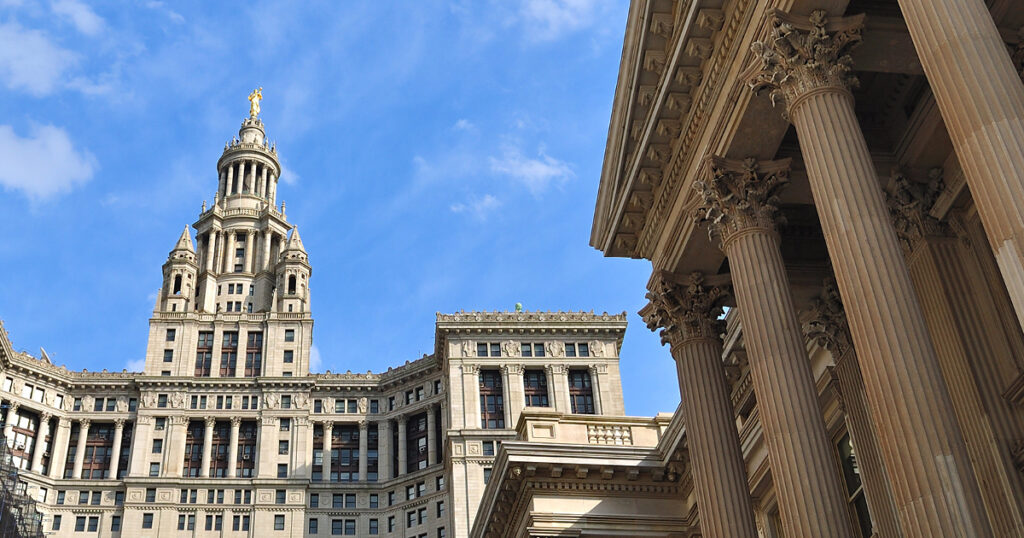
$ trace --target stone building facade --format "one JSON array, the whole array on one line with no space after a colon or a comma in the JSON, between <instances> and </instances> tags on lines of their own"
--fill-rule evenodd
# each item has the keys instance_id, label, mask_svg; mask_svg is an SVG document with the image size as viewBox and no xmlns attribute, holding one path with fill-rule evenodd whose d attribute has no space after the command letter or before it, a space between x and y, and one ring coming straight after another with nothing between
<instances>
[{"instance_id":1,"label":"stone building facade","mask_svg":"<svg viewBox=\"0 0 1024 538\"><path fill-rule=\"evenodd\" d=\"M284 203L276 204L280 163L256 115L247 118L218 161L218 190L211 207L204 203L192 234L186 226L163 266L163 279L151 320L144 372L73 372L14 349L6 332L0 329L0 406L3 431L29 491L39 501L47 534L66 537L389 536L432 538L466 536L501 442L515 437L514 427L525 408L583 415L624 413L617 359L626 325L625 316L576 312L465 312L437 315L435 353L377 373L313 373L309 370L313 323L310 304L311 263L298 232L287 220Z\"/></svg>"},{"instance_id":2,"label":"stone building facade","mask_svg":"<svg viewBox=\"0 0 1024 538\"><path fill-rule=\"evenodd\" d=\"M653 268L641 316L659 334L677 365L682 404L670 422L620 420L615 445L596 450L577 418L528 414L493 466L500 479L487 485L472 535L490 537L616 534L729 538L1024 536L1024 225L1024 5L1013 0L633 0L630 9L590 243L608 256L648 259Z\"/></svg>"}]
</instances>

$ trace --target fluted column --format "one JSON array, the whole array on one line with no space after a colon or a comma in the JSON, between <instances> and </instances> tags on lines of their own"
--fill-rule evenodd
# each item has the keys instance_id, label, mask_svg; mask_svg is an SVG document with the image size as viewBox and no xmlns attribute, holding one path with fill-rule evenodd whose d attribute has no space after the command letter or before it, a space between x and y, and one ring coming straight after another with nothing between
<instances>
[{"instance_id":1,"label":"fluted column","mask_svg":"<svg viewBox=\"0 0 1024 538\"><path fill-rule=\"evenodd\" d=\"M910 536L993 536L985 518L981 497L925 321L888 216L874 165L855 113L848 85L853 81L848 52L860 39L861 17L828 21L824 11L815 11L809 21L777 12L772 18L770 39L754 48L763 60L763 70L757 76L754 86L771 87L774 97L783 99L796 128L812 192L842 297L848 298L846 309L868 396L879 435L904 531Z\"/></svg>"},{"instance_id":2,"label":"fluted column","mask_svg":"<svg viewBox=\"0 0 1024 538\"><path fill-rule=\"evenodd\" d=\"M987 334L977 326L984 315L975 304L976 291L972 289L962 260L969 255L947 224L932 217L929 213L943 186L940 171L933 170L927 183L913 182L903 173L897 171L892 180L893 191L888 198L890 211L902 246L906 254L911 279L919 295L926 322L935 345L938 359L964 439L990 523L996 536L1024 536L1021 483L1009 454L996 437L992 421L999 415L1002 402L997 399L990 408L980 392L979 380L975 378L974 364L983 375L982 365L998 353Z\"/></svg>"},{"instance_id":3,"label":"fluted column","mask_svg":"<svg viewBox=\"0 0 1024 538\"><path fill-rule=\"evenodd\" d=\"M889 481L878 440L874 423L871 418L866 398L863 379L853 347L845 314L834 279L825 279L821 295L814 300L808 314L809 319L804 325L805 335L829 351L835 363L833 373L838 385L839 398L855 452L856 460L873 525L874 536L878 538L896 538L902 536Z\"/></svg>"},{"instance_id":4,"label":"fluted column","mask_svg":"<svg viewBox=\"0 0 1024 538\"><path fill-rule=\"evenodd\" d=\"M223 242L222 240L221 251L222 253L220 263L221 261L220 273L228 273L232 269L231 264L234 242L234 237L235 231L226 229L222 231Z\"/></svg>"},{"instance_id":5,"label":"fluted column","mask_svg":"<svg viewBox=\"0 0 1024 538\"><path fill-rule=\"evenodd\" d=\"M1019 72L1015 68L987 6L983 0L898 0L907 26L959 160L1020 323L1024 326L1024 143L1024 93Z\"/></svg>"},{"instance_id":6,"label":"fluted column","mask_svg":"<svg viewBox=\"0 0 1024 538\"><path fill-rule=\"evenodd\" d=\"M434 466L437 462L436 439L436 410L434 405L428 406L427 415L427 452L428 458L427 460L428 466Z\"/></svg>"},{"instance_id":7,"label":"fluted column","mask_svg":"<svg viewBox=\"0 0 1024 538\"><path fill-rule=\"evenodd\" d=\"M44 412L40 414L40 423L37 437L33 449L30 469L37 474L42 474L42 458L44 450L45 437L49 435L50 425L50 421L53 415ZM50 450L52 455L54 447L51 439ZM51 455L51 467L54 461Z\"/></svg>"},{"instance_id":8,"label":"fluted column","mask_svg":"<svg viewBox=\"0 0 1024 538\"><path fill-rule=\"evenodd\" d=\"M200 473L200 477L209 477L209 472L211 460L212 441L213 431L215 425L216 419L212 417L208 417L204 420L205 424L203 443L203 450Z\"/></svg>"},{"instance_id":9,"label":"fluted column","mask_svg":"<svg viewBox=\"0 0 1024 538\"><path fill-rule=\"evenodd\" d=\"M110 479L117 479L118 470L125 419L119 418L114 421L115 426L112 450L111 453L111 460L109 468L109 473Z\"/></svg>"},{"instance_id":10,"label":"fluted column","mask_svg":"<svg viewBox=\"0 0 1024 538\"><path fill-rule=\"evenodd\" d=\"M391 447L392 438L389 420L383 420L377 423L378 431L378 481L383 482L389 480L391 476L392 460L390 447Z\"/></svg>"},{"instance_id":11,"label":"fluted column","mask_svg":"<svg viewBox=\"0 0 1024 538\"><path fill-rule=\"evenodd\" d=\"M254 245L255 231L250 230L246 232L245 254L244 252L243 270L249 272L254 272L252 264L254 258L253 251Z\"/></svg>"},{"instance_id":12,"label":"fluted column","mask_svg":"<svg viewBox=\"0 0 1024 538\"><path fill-rule=\"evenodd\" d=\"M10 402L6 413L3 433L6 443L9 448L13 445L13 427L16 421L16 416L19 405L17 402Z\"/></svg>"},{"instance_id":13,"label":"fluted column","mask_svg":"<svg viewBox=\"0 0 1024 538\"><path fill-rule=\"evenodd\" d=\"M212 229L207 233L206 258L204 261L204 265L207 271L212 271L214 266L215 247L217 231Z\"/></svg>"},{"instance_id":14,"label":"fluted column","mask_svg":"<svg viewBox=\"0 0 1024 538\"><path fill-rule=\"evenodd\" d=\"M262 261L261 265L263 270L270 270L270 261L272 232L268 229L263 231L263 242Z\"/></svg>"},{"instance_id":15,"label":"fluted column","mask_svg":"<svg viewBox=\"0 0 1024 538\"><path fill-rule=\"evenodd\" d=\"M333 421L325 421L323 425L324 436L323 445L323 462L324 471L323 473L327 481L330 481L332 467Z\"/></svg>"},{"instance_id":16,"label":"fluted column","mask_svg":"<svg viewBox=\"0 0 1024 538\"><path fill-rule=\"evenodd\" d=\"M757 162L752 159L740 162L710 156L706 162L706 178L695 183L704 201L699 215L721 239L722 247L728 259L751 369L752 380L765 437L782 521L786 536L851 538L852 533L845 493L837 472L832 447L826 433L815 384L796 314L775 228L774 215L778 203L774 193L787 181L789 161Z\"/></svg>"},{"instance_id":17,"label":"fluted column","mask_svg":"<svg viewBox=\"0 0 1024 538\"><path fill-rule=\"evenodd\" d=\"M227 166L227 178L226 183L225 198L232 194L234 182L234 166L232 165Z\"/></svg>"},{"instance_id":18,"label":"fluted column","mask_svg":"<svg viewBox=\"0 0 1024 538\"><path fill-rule=\"evenodd\" d=\"M238 441L240 430L241 418L236 416L230 419L230 433L229 440L228 463L228 467L226 475L229 478L235 478L237 475L237 465Z\"/></svg>"},{"instance_id":19,"label":"fluted column","mask_svg":"<svg viewBox=\"0 0 1024 538\"><path fill-rule=\"evenodd\" d=\"M404 476L407 472L407 458L408 452L406 444L407 444L407 435L406 431L407 427L407 421L404 415L397 416L398 438L398 442L396 448L398 452L398 469L397 476Z\"/></svg>"},{"instance_id":20,"label":"fluted column","mask_svg":"<svg viewBox=\"0 0 1024 538\"><path fill-rule=\"evenodd\" d=\"M595 414L600 415L604 414L602 398L602 389L599 377L599 367L595 364L588 365L588 374L590 378L593 396L594 410ZM514 424L509 427L515 427L515 424Z\"/></svg>"},{"instance_id":21,"label":"fluted column","mask_svg":"<svg viewBox=\"0 0 1024 538\"><path fill-rule=\"evenodd\" d=\"M364 419L359 421L359 462L358 467L359 477L359 481L363 482L367 481L368 463L367 453L368 449L368 421Z\"/></svg>"},{"instance_id":22,"label":"fluted column","mask_svg":"<svg viewBox=\"0 0 1024 538\"><path fill-rule=\"evenodd\" d=\"M79 419L80 429L79 436L77 443L72 478L81 478L81 476L84 460L84 454L89 430L91 423L91 419Z\"/></svg>"},{"instance_id":23,"label":"fluted column","mask_svg":"<svg viewBox=\"0 0 1024 538\"><path fill-rule=\"evenodd\" d=\"M56 432L52 446L51 458L48 472L48 476L52 479L58 479L62 478L66 463L66 459L70 434L70 419L62 417L59 418Z\"/></svg>"},{"instance_id":24,"label":"fluted column","mask_svg":"<svg viewBox=\"0 0 1024 538\"><path fill-rule=\"evenodd\" d=\"M259 196L266 198L266 189L268 174L268 169L266 165L262 166L262 171L261 178L259 184Z\"/></svg>"},{"instance_id":25,"label":"fluted column","mask_svg":"<svg viewBox=\"0 0 1024 538\"><path fill-rule=\"evenodd\" d=\"M685 285L669 280L670 276L660 275L656 277L647 296L650 302L640 313L651 330L661 329L662 343L671 343L671 352L676 361L693 481L699 514L701 536L708 538L757 538L745 467L722 363L722 345L720 336L725 330L718 318L722 315L721 300L725 293L721 287L704 285L704 275L696 273L689 276Z\"/></svg>"}]
</instances>

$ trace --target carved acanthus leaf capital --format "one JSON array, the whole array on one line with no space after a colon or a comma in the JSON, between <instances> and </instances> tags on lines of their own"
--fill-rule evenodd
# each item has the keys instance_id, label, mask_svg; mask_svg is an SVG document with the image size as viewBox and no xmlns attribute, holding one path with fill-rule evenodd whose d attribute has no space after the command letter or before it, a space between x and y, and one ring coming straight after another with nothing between
<instances>
[{"instance_id":1,"label":"carved acanthus leaf capital","mask_svg":"<svg viewBox=\"0 0 1024 538\"><path fill-rule=\"evenodd\" d=\"M927 182L917 182L912 180L899 168L893 170L890 189L886 193L887 203L896 233L906 254L913 252L924 237L935 236L946 237L953 234L947 225L929 214L945 187L940 167L929 170Z\"/></svg>"},{"instance_id":2,"label":"carved acanthus leaf capital","mask_svg":"<svg viewBox=\"0 0 1024 538\"><path fill-rule=\"evenodd\" d=\"M231 427L236 429L239 428L242 421L242 418L239 416L234 416L230 418Z\"/></svg>"},{"instance_id":3,"label":"carved acanthus leaf capital","mask_svg":"<svg viewBox=\"0 0 1024 538\"><path fill-rule=\"evenodd\" d=\"M114 421L115 428L119 429L123 429L126 419L124 418L115 418Z\"/></svg>"},{"instance_id":4,"label":"carved acanthus leaf capital","mask_svg":"<svg viewBox=\"0 0 1024 538\"><path fill-rule=\"evenodd\" d=\"M852 71L852 61L849 53L860 43L863 24L863 15L830 20L825 10L814 10L807 20L776 9L770 16L770 29L767 39L752 43L751 48L759 63L759 69L748 82L755 92L770 90L773 104L783 101L790 108L798 99L812 90L828 87L840 88L846 90L856 87L859 83Z\"/></svg>"},{"instance_id":5,"label":"carved acanthus leaf capital","mask_svg":"<svg viewBox=\"0 0 1024 538\"><path fill-rule=\"evenodd\" d=\"M81 431L88 431L91 425L91 419L87 418L81 418L83 419L79 419L79 423Z\"/></svg>"},{"instance_id":6,"label":"carved acanthus leaf capital","mask_svg":"<svg viewBox=\"0 0 1024 538\"><path fill-rule=\"evenodd\" d=\"M724 247L736 233L752 228L761 228L774 231L779 207L778 191L788 183L790 159L771 161L758 161L752 158L741 160L726 159L718 156L709 156L705 161L703 177L695 182L694 186L703 201L696 211L697 221L708 226L712 240L717 235Z\"/></svg>"},{"instance_id":7,"label":"carved acanthus leaf capital","mask_svg":"<svg viewBox=\"0 0 1024 538\"><path fill-rule=\"evenodd\" d=\"M688 275L686 285L669 280L663 275L657 275L646 298L651 302L639 312L650 330L655 331L659 329L662 342L677 345L687 340L697 338L710 338L717 339L724 331L724 324L720 318L723 312L722 301L728 293L722 287L704 285L704 274L696 272Z\"/></svg>"},{"instance_id":8,"label":"carved acanthus leaf capital","mask_svg":"<svg viewBox=\"0 0 1024 538\"><path fill-rule=\"evenodd\" d=\"M852 348L852 341L845 312L835 280L830 277L824 280L821 294L813 301L811 306L808 310L809 318L804 324L803 329L805 336L815 341L830 352L836 361Z\"/></svg>"}]
</instances>

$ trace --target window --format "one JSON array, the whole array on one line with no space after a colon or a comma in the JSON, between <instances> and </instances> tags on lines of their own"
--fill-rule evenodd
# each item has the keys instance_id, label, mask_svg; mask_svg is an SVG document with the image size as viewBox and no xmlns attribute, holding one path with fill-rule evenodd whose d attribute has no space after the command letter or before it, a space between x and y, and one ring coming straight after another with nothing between
<instances>
[{"instance_id":1,"label":"window","mask_svg":"<svg viewBox=\"0 0 1024 538\"><path fill-rule=\"evenodd\" d=\"M146 488L146 494L145 498L147 503L154 503L156 500L156 488Z\"/></svg>"},{"instance_id":2,"label":"window","mask_svg":"<svg viewBox=\"0 0 1024 538\"><path fill-rule=\"evenodd\" d=\"M332 494L332 508L342 508L344 501L344 494Z\"/></svg>"},{"instance_id":3,"label":"window","mask_svg":"<svg viewBox=\"0 0 1024 538\"><path fill-rule=\"evenodd\" d=\"M98 491L93 491L92 494L91 501L91 505L100 505L101 503L102 492Z\"/></svg>"},{"instance_id":4,"label":"window","mask_svg":"<svg viewBox=\"0 0 1024 538\"><path fill-rule=\"evenodd\" d=\"M434 383L434 394L440 394L442 390L442 382L439 380L435 380Z\"/></svg>"},{"instance_id":5,"label":"window","mask_svg":"<svg viewBox=\"0 0 1024 538\"><path fill-rule=\"evenodd\" d=\"M115 492L115 506L123 506L125 493L122 491L119 491Z\"/></svg>"},{"instance_id":6,"label":"window","mask_svg":"<svg viewBox=\"0 0 1024 538\"><path fill-rule=\"evenodd\" d=\"M286 504L286 490L276 490L276 494L275 499L276 504Z\"/></svg>"},{"instance_id":7,"label":"window","mask_svg":"<svg viewBox=\"0 0 1024 538\"><path fill-rule=\"evenodd\" d=\"M488 456L494 456L495 452L495 446L494 441L483 441L482 445L482 449L483 455Z\"/></svg>"},{"instance_id":8,"label":"window","mask_svg":"<svg viewBox=\"0 0 1024 538\"><path fill-rule=\"evenodd\" d=\"M440 475L436 477L435 490L437 491L441 491L444 489L445 485L444 476Z\"/></svg>"},{"instance_id":9,"label":"window","mask_svg":"<svg viewBox=\"0 0 1024 538\"><path fill-rule=\"evenodd\" d=\"M312 508L318 508L319 506L319 494L317 493L314 493L310 494L309 506Z\"/></svg>"},{"instance_id":10,"label":"window","mask_svg":"<svg viewBox=\"0 0 1024 538\"><path fill-rule=\"evenodd\" d=\"M150 465L149 476L154 477L159 476L160 463L151 463Z\"/></svg>"},{"instance_id":11,"label":"window","mask_svg":"<svg viewBox=\"0 0 1024 538\"><path fill-rule=\"evenodd\" d=\"M375 414L379 413L379 401L376 399L371 399L369 402L369 411L371 414Z\"/></svg>"},{"instance_id":12,"label":"window","mask_svg":"<svg viewBox=\"0 0 1024 538\"><path fill-rule=\"evenodd\" d=\"M82 408L82 399L80 398L74 398L73 403L73 411L80 411Z\"/></svg>"},{"instance_id":13,"label":"window","mask_svg":"<svg viewBox=\"0 0 1024 538\"><path fill-rule=\"evenodd\" d=\"M248 295L251 297L252 296L254 296L254 289L255 289L254 285L250 285L249 287L249 291Z\"/></svg>"},{"instance_id":14,"label":"window","mask_svg":"<svg viewBox=\"0 0 1024 538\"><path fill-rule=\"evenodd\" d=\"M445 529L444 527L439 527L437 530L437 535L436 533L437 538L446 538L446 534Z\"/></svg>"},{"instance_id":15,"label":"window","mask_svg":"<svg viewBox=\"0 0 1024 538\"><path fill-rule=\"evenodd\" d=\"M379 526L378 519L374 518L369 520L368 530L368 534L373 535L379 535Z\"/></svg>"},{"instance_id":16,"label":"window","mask_svg":"<svg viewBox=\"0 0 1024 538\"><path fill-rule=\"evenodd\" d=\"M314 518L310 518L308 525L308 534L318 534L318 519Z\"/></svg>"},{"instance_id":17,"label":"window","mask_svg":"<svg viewBox=\"0 0 1024 538\"><path fill-rule=\"evenodd\" d=\"M313 403L313 412L316 413L322 413L323 411L323 401L320 399L315 399Z\"/></svg>"},{"instance_id":18,"label":"window","mask_svg":"<svg viewBox=\"0 0 1024 538\"><path fill-rule=\"evenodd\" d=\"M420 524L422 524L426 522L426 517L427 509L424 507L422 507L417 510L418 522Z\"/></svg>"},{"instance_id":19,"label":"window","mask_svg":"<svg viewBox=\"0 0 1024 538\"><path fill-rule=\"evenodd\" d=\"M595 414L594 400L590 375L587 370L569 370L569 390L572 414Z\"/></svg>"},{"instance_id":20,"label":"window","mask_svg":"<svg viewBox=\"0 0 1024 538\"><path fill-rule=\"evenodd\" d=\"M110 530L113 532L120 532L121 528L121 516L117 515L111 516L111 521Z\"/></svg>"},{"instance_id":21,"label":"window","mask_svg":"<svg viewBox=\"0 0 1024 538\"><path fill-rule=\"evenodd\" d=\"M288 474L287 470L289 466L286 464L278 464L277 471L277 478L287 478Z\"/></svg>"},{"instance_id":22,"label":"window","mask_svg":"<svg viewBox=\"0 0 1024 538\"><path fill-rule=\"evenodd\" d=\"M168 363L173 361L173 350L171 349L165 349L163 355L163 362Z\"/></svg>"},{"instance_id":23,"label":"window","mask_svg":"<svg viewBox=\"0 0 1024 538\"><path fill-rule=\"evenodd\" d=\"M339 519L333 519L331 522L332 525L331 532L332 535L342 535L343 529L343 521Z\"/></svg>"},{"instance_id":24,"label":"window","mask_svg":"<svg viewBox=\"0 0 1024 538\"><path fill-rule=\"evenodd\" d=\"M88 519L88 532L97 532L98 530L99 516L90 516Z\"/></svg>"},{"instance_id":25,"label":"window","mask_svg":"<svg viewBox=\"0 0 1024 538\"><path fill-rule=\"evenodd\" d=\"M394 532L395 530L395 517L393 516L389 516L387 521L388 523L388 532Z\"/></svg>"},{"instance_id":26,"label":"window","mask_svg":"<svg viewBox=\"0 0 1024 538\"><path fill-rule=\"evenodd\" d=\"M52 524L51 529L54 530L60 530L62 516L58 514L59 515L53 515L52 518Z\"/></svg>"},{"instance_id":27,"label":"window","mask_svg":"<svg viewBox=\"0 0 1024 538\"><path fill-rule=\"evenodd\" d=\"M412 500L416 498L416 492L415 487L414 485L410 485L406 487L406 496L407 500Z\"/></svg>"},{"instance_id":28,"label":"window","mask_svg":"<svg viewBox=\"0 0 1024 538\"><path fill-rule=\"evenodd\" d=\"M531 369L525 370L523 375L524 387L525 405L529 407L549 407L549 401L546 372L542 370Z\"/></svg>"},{"instance_id":29,"label":"window","mask_svg":"<svg viewBox=\"0 0 1024 538\"><path fill-rule=\"evenodd\" d=\"M251 332L247 334L245 369L245 377L256 377L261 375L262 371L262 332Z\"/></svg>"},{"instance_id":30,"label":"window","mask_svg":"<svg viewBox=\"0 0 1024 538\"><path fill-rule=\"evenodd\" d=\"M284 341L287 342L294 342L295 338L295 333L294 329L286 329L284 335Z\"/></svg>"},{"instance_id":31,"label":"window","mask_svg":"<svg viewBox=\"0 0 1024 538\"><path fill-rule=\"evenodd\" d=\"M590 357L589 350L589 345L586 343L578 343L577 345L578 357Z\"/></svg>"},{"instance_id":32,"label":"window","mask_svg":"<svg viewBox=\"0 0 1024 538\"><path fill-rule=\"evenodd\" d=\"M171 371L169 370L162 370L161 372L161 376L164 377L170 377L171 375Z\"/></svg>"},{"instance_id":33,"label":"window","mask_svg":"<svg viewBox=\"0 0 1024 538\"><path fill-rule=\"evenodd\" d=\"M485 343L477 343L477 357L488 357L488 345Z\"/></svg>"},{"instance_id":34,"label":"window","mask_svg":"<svg viewBox=\"0 0 1024 538\"><path fill-rule=\"evenodd\" d=\"M357 404L358 404L357 400L351 399L353 400L347 400L347 413L356 413L357 411Z\"/></svg>"},{"instance_id":35,"label":"window","mask_svg":"<svg viewBox=\"0 0 1024 538\"><path fill-rule=\"evenodd\" d=\"M286 350L284 351L283 362L286 363L293 363L294 361L294 351L292 350Z\"/></svg>"},{"instance_id":36,"label":"window","mask_svg":"<svg viewBox=\"0 0 1024 538\"><path fill-rule=\"evenodd\" d=\"M499 370L480 370L479 377L481 416L481 427L487 429L501 429L505 427L502 378Z\"/></svg>"},{"instance_id":37,"label":"window","mask_svg":"<svg viewBox=\"0 0 1024 538\"><path fill-rule=\"evenodd\" d=\"M104 407L104 399L102 398L96 398L94 402L94 408L93 410L97 412L102 412Z\"/></svg>"},{"instance_id":38,"label":"window","mask_svg":"<svg viewBox=\"0 0 1024 538\"><path fill-rule=\"evenodd\" d=\"M863 537L869 537L873 535L873 528L861 479L859 465L850 436L847 432L837 443L837 448L846 488L849 508L857 523Z\"/></svg>"},{"instance_id":39,"label":"window","mask_svg":"<svg viewBox=\"0 0 1024 538\"><path fill-rule=\"evenodd\" d=\"M423 399L425 395L425 392L423 387L417 387L416 390L416 401L419 401Z\"/></svg>"},{"instance_id":40,"label":"window","mask_svg":"<svg viewBox=\"0 0 1024 538\"><path fill-rule=\"evenodd\" d=\"M287 455L289 452L289 442L286 440L281 440L283 441L279 441L279 455Z\"/></svg>"},{"instance_id":41,"label":"window","mask_svg":"<svg viewBox=\"0 0 1024 538\"><path fill-rule=\"evenodd\" d=\"M577 356L576 352L576 348L574 343L565 343L565 357L575 357Z\"/></svg>"},{"instance_id":42,"label":"window","mask_svg":"<svg viewBox=\"0 0 1024 538\"><path fill-rule=\"evenodd\" d=\"M489 481L491 476L492 468L486 467L484 468L483 469L483 474L484 482L486 485Z\"/></svg>"},{"instance_id":43,"label":"window","mask_svg":"<svg viewBox=\"0 0 1024 538\"><path fill-rule=\"evenodd\" d=\"M417 496L422 496L426 494L426 491L425 482L420 482L416 484L417 492Z\"/></svg>"},{"instance_id":44,"label":"window","mask_svg":"<svg viewBox=\"0 0 1024 538\"><path fill-rule=\"evenodd\" d=\"M84 532L86 523L86 518L87 517L83 516L76 517L75 530L77 532Z\"/></svg>"},{"instance_id":45,"label":"window","mask_svg":"<svg viewBox=\"0 0 1024 538\"><path fill-rule=\"evenodd\" d=\"M345 413L345 400L343 399L336 399L335 402L335 413Z\"/></svg>"},{"instance_id":46,"label":"window","mask_svg":"<svg viewBox=\"0 0 1024 538\"><path fill-rule=\"evenodd\" d=\"M378 508L379 506L379 498L378 494L370 494L369 499L369 508Z\"/></svg>"},{"instance_id":47,"label":"window","mask_svg":"<svg viewBox=\"0 0 1024 538\"><path fill-rule=\"evenodd\" d=\"M153 528L153 513L143 513L142 528L144 529L149 529Z\"/></svg>"},{"instance_id":48,"label":"window","mask_svg":"<svg viewBox=\"0 0 1024 538\"><path fill-rule=\"evenodd\" d=\"M176 333L176 329L172 328L170 328L166 330L166 332L165 341L170 342L171 342L175 341Z\"/></svg>"},{"instance_id":49,"label":"window","mask_svg":"<svg viewBox=\"0 0 1024 538\"><path fill-rule=\"evenodd\" d=\"M388 491L388 506L393 506L395 503L395 493L394 491L390 491L389 493Z\"/></svg>"},{"instance_id":50,"label":"window","mask_svg":"<svg viewBox=\"0 0 1024 538\"><path fill-rule=\"evenodd\" d=\"M58 505L63 505L65 502L66 495L66 491L61 490L57 492L57 496L56 503Z\"/></svg>"},{"instance_id":51,"label":"window","mask_svg":"<svg viewBox=\"0 0 1024 538\"><path fill-rule=\"evenodd\" d=\"M290 431L290 418L281 418L280 421L280 431Z\"/></svg>"},{"instance_id":52,"label":"window","mask_svg":"<svg viewBox=\"0 0 1024 538\"><path fill-rule=\"evenodd\" d=\"M413 527L416 523L416 512L414 511L411 511L407 512L407 528L409 528Z\"/></svg>"},{"instance_id":53,"label":"window","mask_svg":"<svg viewBox=\"0 0 1024 538\"><path fill-rule=\"evenodd\" d=\"M395 397L393 396L389 396L388 399L388 410L392 412L395 408Z\"/></svg>"},{"instance_id":54,"label":"window","mask_svg":"<svg viewBox=\"0 0 1024 538\"><path fill-rule=\"evenodd\" d=\"M345 508L356 508L356 494L345 494Z\"/></svg>"},{"instance_id":55,"label":"window","mask_svg":"<svg viewBox=\"0 0 1024 538\"><path fill-rule=\"evenodd\" d=\"M344 535L356 535L356 520L348 519L344 521Z\"/></svg>"},{"instance_id":56,"label":"window","mask_svg":"<svg viewBox=\"0 0 1024 538\"><path fill-rule=\"evenodd\" d=\"M213 516L211 515L206 515L205 522L205 530L210 531L212 530L213 526Z\"/></svg>"},{"instance_id":57,"label":"window","mask_svg":"<svg viewBox=\"0 0 1024 538\"><path fill-rule=\"evenodd\" d=\"M285 530L285 514L276 514L274 517L274 530Z\"/></svg>"},{"instance_id":58,"label":"window","mask_svg":"<svg viewBox=\"0 0 1024 538\"><path fill-rule=\"evenodd\" d=\"M154 422L154 429L158 431L165 430L166 426L166 417L157 417Z\"/></svg>"},{"instance_id":59,"label":"window","mask_svg":"<svg viewBox=\"0 0 1024 538\"><path fill-rule=\"evenodd\" d=\"M436 506L436 516L437 518L441 518L443 516L444 512L444 502L443 500L441 501L437 501Z\"/></svg>"},{"instance_id":60,"label":"window","mask_svg":"<svg viewBox=\"0 0 1024 538\"><path fill-rule=\"evenodd\" d=\"M154 439L152 446L152 454L158 454L162 453L162 449L163 441L162 439Z\"/></svg>"},{"instance_id":61,"label":"window","mask_svg":"<svg viewBox=\"0 0 1024 538\"><path fill-rule=\"evenodd\" d=\"M136 398L129 398L128 403L128 408L129 412L133 412L137 411L138 405L138 399ZM59 408L62 406L58 405L56 406Z\"/></svg>"},{"instance_id":62,"label":"window","mask_svg":"<svg viewBox=\"0 0 1024 538\"><path fill-rule=\"evenodd\" d=\"M284 409L290 409L291 407L291 396L289 395L283 395L281 398L281 408Z\"/></svg>"}]
</instances>

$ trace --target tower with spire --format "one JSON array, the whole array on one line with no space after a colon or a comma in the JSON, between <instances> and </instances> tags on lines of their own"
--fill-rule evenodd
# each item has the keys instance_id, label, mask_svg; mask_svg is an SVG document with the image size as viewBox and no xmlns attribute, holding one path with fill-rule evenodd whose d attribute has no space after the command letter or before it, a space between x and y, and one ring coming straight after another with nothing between
<instances>
[{"instance_id":1,"label":"tower with spire","mask_svg":"<svg viewBox=\"0 0 1024 538\"><path fill-rule=\"evenodd\" d=\"M156 301L147 352L146 375L232 377L285 376L308 376L312 326L309 285L311 266L297 229L286 219L283 202L277 206L277 188L281 171L276 148L268 139L257 107L253 107L239 129L238 135L227 142L217 164L218 182L212 205L204 203L198 219L194 224L195 244L187 225L163 267L163 283Z\"/></svg>"}]
</instances>

